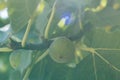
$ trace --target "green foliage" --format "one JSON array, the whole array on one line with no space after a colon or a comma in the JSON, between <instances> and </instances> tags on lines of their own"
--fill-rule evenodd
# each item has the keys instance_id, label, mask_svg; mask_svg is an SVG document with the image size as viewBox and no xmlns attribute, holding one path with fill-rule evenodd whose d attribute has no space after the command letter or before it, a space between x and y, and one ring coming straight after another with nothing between
<instances>
[{"instance_id":1,"label":"green foliage","mask_svg":"<svg viewBox=\"0 0 120 80\"><path fill-rule=\"evenodd\" d=\"M16 70L17 71L11 71L10 77L9 80L14 80L12 79L18 80L22 80L21 73L20 72Z\"/></svg>"},{"instance_id":2,"label":"green foliage","mask_svg":"<svg viewBox=\"0 0 120 80\"><path fill-rule=\"evenodd\" d=\"M0 30L0 52L4 51L10 53L6 58L9 56L8 65L10 62L12 69L7 67L8 73L4 74L9 76L6 78L1 77L3 74L1 71L0 74L0 80L54 80L119 80L120 70L120 61L119 63L120 57L120 36L119 38L120 32L120 1L118 0L56 0L6 0L0 0L0 10L1 10L7 7L8 9L9 18L4 20L5 19L0 18L0 27L9 23L11 26L12 30L9 30L9 33ZM75 66L72 64L67 64L72 62L76 63ZM75 68L71 68L72 65ZM1 65L0 70L2 70ZM40 47L46 48L44 49ZM2 56L1 52L0 56Z\"/></svg>"},{"instance_id":3,"label":"green foliage","mask_svg":"<svg viewBox=\"0 0 120 80\"><path fill-rule=\"evenodd\" d=\"M15 32L17 32L23 28L24 26L25 28L25 26L28 22L28 21L33 14L39 2L39 0L34 0L36 1L32 0L8 0L8 11L10 18L12 27Z\"/></svg>"},{"instance_id":4,"label":"green foliage","mask_svg":"<svg viewBox=\"0 0 120 80\"><path fill-rule=\"evenodd\" d=\"M35 28L40 34L42 37L44 34L45 26L47 25L48 21L48 16L51 10L51 8L49 4L47 3L45 3L45 7L43 12L40 14L38 16L36 20L36 22L35 26L36 24Z\"/></svg>"},{"instance_id":5,"label":"green foliage","mask_svg":"<svg viewBox=\"0 0 120 80\"><path fill-rule=\"evenodd\" d=\"M98 27L112 26L120 25L119 21L120 19L119 15L120 17L120 11L118 10L116 10L110 7L106 7L106 9L104 9L104 10L97 13L89 12L87 16L89 21L93 24L94 25ZM109 15L108 16L108 14L109 14ZM90 19L91 20L89 20L89 19Z\"/></svg>"}]
</instances>

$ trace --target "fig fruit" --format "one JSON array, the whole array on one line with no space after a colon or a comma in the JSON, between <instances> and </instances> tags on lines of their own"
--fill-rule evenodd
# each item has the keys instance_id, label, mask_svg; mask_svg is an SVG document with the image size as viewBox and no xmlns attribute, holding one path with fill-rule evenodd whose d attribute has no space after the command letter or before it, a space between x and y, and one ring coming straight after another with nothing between
<instances>
[{"instance_id":1,"label":"fig fruit","mask_svg":"<svg viewBox=\"0 0 120 80\"><path fill-rule=\"evenodd\" d=\"M72 41L65 37L59 37L57 38L56 38L50 46L49 49L49 54L50 56L55 62L60 63L69 63L75 59L75 48L73 43L72 42Z\"/></svg>"}]
</instances>

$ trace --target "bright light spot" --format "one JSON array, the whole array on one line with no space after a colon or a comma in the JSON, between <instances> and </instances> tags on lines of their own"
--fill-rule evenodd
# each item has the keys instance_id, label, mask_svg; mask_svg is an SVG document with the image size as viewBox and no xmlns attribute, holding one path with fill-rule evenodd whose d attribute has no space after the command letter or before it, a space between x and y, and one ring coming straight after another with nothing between
<instances>
[{"instance_id":1,"label":"bright light spot","mask_svg":"<svg viewBox=\"0 0 120 80\"><path fill-rule=\"evenodd\" d=\"M8 17L7 7L6 9L5 7L5 9L0 11L0 18L5 19L9 18Z\"/></svg>"},{"instance_id":2,"label":"bright light spot","mask_svg":"<svg viewBox=\"0 0 120 80\"><path fill-rule=\"evenodd\" d=\"M4 64L2 60L0 60L0 72L6 72L7 69L5 64Z\"/></svg>"},{"instance_id":3,"label":"bright light spot","mask_svg":"<svg viewBox=\"0 0 120 80\"><path fill-rule=\"evenodd\" d=\"M71 68L75 68L76 67L76 63L70 63L66 65Z\"/></svg>"},{"instance_id":4,"label":"bright light spot","mask_svg":"<svg viewBox=\"0 0 120 80\"><path fill-rule=\"evenodd\" d=\"M65 26L70 24L71 20L71 15L63 15L63 17L61 19L58 23L58 25L60 28L64 28Z\"/></svg>"},{"instance_id":5,"label":"bright light spot","mask_svg":"<svg viewBox=\"0 0 120 80\"><path fill-rule=\"evenodd\" d=\"M6 2L9 0L4 0Z\"/></svg>"},{"instance_id":6,"label":"bright light spot","mask_svg":"<svg viewBox=\"0 0 120 80\"><path fill-rule=\"evenodd\" d=\"M0 31L6 32L6 31L10 30L10 24L5 25L4 27L0 28Z\"/></svg>"},{"instance_id":7,"label":"bright light spot","mask_svg":"<svg viewBox=\"0 0 120 80\"><path fill-rule=\"evenodd\" d=\"M71 20L71 16L65 16L65 20L66 20L65 24L67 25L70 24Z\"/></svg>"},{"instance_id":8,"label":"bright light spot","mask_svg":"<svg viewBox=\"0 0 120 80\"><path fill-rule=\"evenodd\" d=\"M56 31L53 31L53 34L56 34Z\"/></svg>"},{"instance_id":9,"label":"bright light spot","mask_svg":"<svg viewBox=\"0 0 120 80\"><path fill-rule=\"evenodd\" d=\"M45 2L43 1L41 1L37 8L38 13L42 13L45 7Z\"/></svg>"},{"instance_id":10,"label":"bright light spot","mask_svg":"<svg viewBox=\"0 0 120 80\"><path fill-rule=\"evenodd\" d=\"M72 14L68 13L64 13L66 14L63 14L60 20L57 25L58 25L58 27L64 30L68 27L66 26L68 26L74 22L75 18L74 14L70 13Z\"/></svg>"},{"instance_id":11,"label":"bright light spot","mask_svg":"<svg viewBox=\"0 0 120 80\"><path fill-rule=\"evenodd\" d=\"M63 18L58 22L58 25L60 28L64 28L66 20L67 19Z\"/></svg>"},{"instance_id":12,"label":"bright light spot","mask_svg":"<svg viewBox=\"0 0 120 80\"><path fill-rule=\"evenodd\" d=\"M6 25L1 28L0 29L0 43L3 42L8 39L11 33L11 31L10 24L8 24Z\"/></svg>"},{"instance_id":13,"label":"bright light spot","mask_svg":"<svg viewBox=\"0 0 120 80\"><path fill-rule=\"evenodd\" d=\"M113 5L113 9L117 10L120 9L120 3L114 3Z\"/></svg>"}]
</instances>

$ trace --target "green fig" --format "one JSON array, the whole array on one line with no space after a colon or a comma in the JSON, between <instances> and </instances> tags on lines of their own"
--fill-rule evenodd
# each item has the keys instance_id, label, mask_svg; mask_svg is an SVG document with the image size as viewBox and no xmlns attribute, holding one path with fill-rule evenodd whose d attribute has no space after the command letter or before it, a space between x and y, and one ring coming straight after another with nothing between
<instances>
[{"instance_id":1,"label":"green fig","mask_svg":"<svg viewBox=\"0 0 120 80\"><path fill-rule=\"evenodd\" d=\"M14 69L16 69L20 66L21 58L21 54L17 53L14 53L17 51L13 52L12 52L9 59L11 67Z\"/></svg>"},{"instance_id":2,"label":"green fig","mask_svg":"<svg viewBox=\"0 0 120 80\"><path fill-rule=\"evenodd\" d=\"M75 48L73 43L72 42L72 41L65 37L60 37L56 38L50 46L49 49L49 54L50 56L55 62L60 63L68 63L72 62L75 58Z\"/></svg>"},{"instance_id":3,"label":"green fig","mask_svg":"<svg viewBox=\"0 0 120 80\"><path fill-rule=\"evenodd\" d=\"M24 50L20 49L21 50L16 50L11 53L9 58L10 64L12 68L21 72L22 72L31 64L32 56L32 51L28 50Z\"/></svg>"}]
</instances>

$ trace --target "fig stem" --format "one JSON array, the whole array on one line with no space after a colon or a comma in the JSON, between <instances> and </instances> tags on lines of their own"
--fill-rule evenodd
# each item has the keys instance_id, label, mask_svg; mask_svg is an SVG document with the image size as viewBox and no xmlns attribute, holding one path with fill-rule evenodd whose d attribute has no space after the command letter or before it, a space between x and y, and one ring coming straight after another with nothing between
<instances>
[{"instance_id":1,"label":"fig stem","mask_svg":"<svg viewBox=\"0 0 120 80\"><path fill-rule=\"evenodd\" d=\"M27 28L23 37L21 45L23 46L21 47L25 47L25 44L27 40L28 35L30 31L32 23L33 23L34 19L37 15L38 11L38 8L36 8L36 9L30 18L28 22ZM43 1L44 1L45 0L43 0Z\"/></svg>"},{"instance_id":2,"label":"fig stem","mask_svg":"<svg viewBox=\"0 0 120 80\"><path fill-rule=\"evenodd\" d=\"M21 45L23 46L21 47L25 47L25 44L27 40L28 35L30 31L31 26L33 21L33 19L31 18L28 23L28 25L24 35L22 41Z\"/></svg>"},{"instance_id":3,"label":"fig stem","mask_svg":"<svg viewBox=\"0 0 120 80\"><path fill-rule=\"evenodd\" d=\"M85 11L87 11L98 12L102 10L107 6L108 0L101 0L99 5L95 8L86 8Z\"/></svg>"},{"instance_id":4,"label":"fig stem","mask_svg":"<svg viewBox=\"0 0 120 80\"><path fill-rule=\"evenodd\" d=\"M97 70L96 65L95 55L96 54L92 53L92 57L94 70L95 80L98 80Z\"/></svg>"},{"instance_id":5,"label":"fig stem","mask_svg":"<svg viewBox=\"0 0 120 80\"><path fill-rule=\"evenodd\" d=\"M43 59L47 56L49 52L48 53L48 48L42 55L38 57L38 58L35 62L35 64L42 60Z\"/></svg>"},{"instance_id":6,"label":"fig stem","mask_svg":"<svg viewBox=\"0 0 120 80\"><path fill-rule=\"evenodd\" d=\"M44 36L46 40L47 38L48 40L48 36L50 28L51 23L54 16L55 10L56 0L53 5L51 14L46 27Z\"/></svg>"},{"instance_id":7,"label":"fig stem","mask_svg":"<svg viewBox=\"0 0 120 80\"><path fill-rule=\"evenodd\" d=\"M13 50L13 49L6 47L2 47L4 48L0 48L0 52L12 52Z\"/></svg>"},{"instance_id":8,"label":"fig stem","mask_svg":"<svg viewBox=\"0 0 120 80\"><path fill-rule=\"evenodd\" d=\"M32 65L28 67L26 72L23 78L23 80L28 80L28 78L30 74L33 67L33 65Z\"/></svg>"},{"instance_id":9,"label":"fig stem","mask_svg":"<svg viewBox=\"0 0 120 80\"><path fill-rule=\"evenodd\" d=\"M9 43L10 46L9 47L14 50L20 49L31 50L46 50L50 45L53 41L54 40L46 40L41 43L38 44L28 43L24 46L26 47L22 47L21 44L21 42L17 42L17 41L10 38L10 45Z\"/></svg>"}]
</instances>

